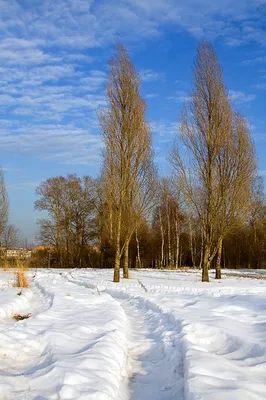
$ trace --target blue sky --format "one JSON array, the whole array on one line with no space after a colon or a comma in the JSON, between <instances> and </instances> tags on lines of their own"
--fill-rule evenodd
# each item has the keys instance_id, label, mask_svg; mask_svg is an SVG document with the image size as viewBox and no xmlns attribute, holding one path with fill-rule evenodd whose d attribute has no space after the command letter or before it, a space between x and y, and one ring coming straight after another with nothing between
<instances>
[{"instance_id":1,"label":"blue sky","mask_svg":"<svg viewBox=\"0 0 266 400\"><path fill-rule=\"evenodd\" d=\"M105 104L104 90L107 62L113 53L116 40L121 40L126 46L143 80L142 92L148 104L147 116L153 128L156 157L160 173L167 174L170 170L166 158L178 131L179 114L183 103L188 98L191 87L192 68L197 42L203 38L212 41L224 70L225 82L235 106L248 118L258 154L260 173L266 176L266 133L265 103L266 97L266 0L111 0L0 0L0 163L4 169L10 202L10 222L19 227L29 241L33 241L36 231L35 221L40 215L33 211L36 186L48 177L75 172L79 175L97 175L100 166L102 145L97 122L97 110Z\"/></svg>"}]
</instances>

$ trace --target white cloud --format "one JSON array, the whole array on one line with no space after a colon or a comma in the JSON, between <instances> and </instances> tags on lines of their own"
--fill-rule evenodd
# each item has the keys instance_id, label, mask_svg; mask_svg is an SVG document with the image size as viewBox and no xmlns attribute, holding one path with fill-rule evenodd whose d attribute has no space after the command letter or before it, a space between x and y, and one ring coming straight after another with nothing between
<instances>
[{"instance_id":1,"label":"white cloud","mask_svg":"<svg viewBox=\"0 0 266 400\"><path fill-rule=\"evenodd\" d=\"M140 71L140 75L143 82L151 82L158 81L163 79L163 74L152 70L150 69L144 69Z\"/></svg>"},{"instance_id":2,"label":"white cloud","mask_svg":"<svg viewBox=\"0 0 266 400\"><path fill-rule=\"evenodd\" d=\"M266 83L261 83L254 85L254 88L258 89L262 89L262 90L266 89Z\"/></svg>"},{"instance_id":3,"label":"white cloud","mask_svg":"<svg viewBox=\"0 0 266 400\"><path fill-rule=\"evenodd\" d=\"M100 136L96 134L92 134L87 130L71 124L62 125L58 124L45 124L41 125L18 127L11 130L2 130L0 137L0 150L6 152L11 152L24 155L36 155L45 160L56 160L61 163L72 164L85 164L99 162L100 158L100 154L103 144Z\"/></svg>"},{"instance_id":4,"label":"white cloud","mask_svg":"<svg viewBox=\"0 0 266 400\"><path fill-rule=\"evenodd\" d=\"M47 55L43 48L50 48L54 46L70 49L85 49L102 46L112 41L118 36L123 36L124 40L139 40L139 37L155 37L163 33L166 25L185 29L195 36L200 37L204 36L209 38L222 37L229 45L237 45L252 41L256 41L262 44L266 43L266 31L260 27L260 21L262 8L265 4L265 0L241 1L223 0L225 1L201 0L200 4L195 0L144 0L117 0L114 4L108 0L58 0L34 1L34 8L30 2L21 2L17 0L0 0L1 13L0 22L0 28L6 37L11 38L16 36L22 39L19 45L20 50L23 45L27 51L30 59L35 62L41 62ZM11 53L7 53L8 57L13 58ZM44 47L39 48L34 46L36 44ZM17 47L18 54L22 53ZM33 39L34 43L28 44Z\"/></svg>"},{"instance_id":5,"label":"white cloud","mask_svg":"<svg viewBox=\"0 0 266 400\"><path fill-rule=\"evenodd\" d=\"M105 73L101 71L98 71L92 70L87 77L81 79L80 84L80 89L83 91L89 91L93 92L103 88L104 84L106 81L107 77Z\"/></svg>"},{"instance_id":6,"label":"white cloud","mask_svg":"<svg viewBox=\"0 0 266 400\"><path fill-rule=\"evenodd\" d=\"M231 100L236 103L246 103L254 101L256 96L253 94L246 94L240 91L238 91L230 90L229 93Z\"/></svg>"},{"instance_id":7,"label":"white cloud","mask_svg":"<svg viewBox=\"0 0 266 400\"><path fill-rule=\"evenodd\" d=\"M177 102L185 103L189 101L190 99L190 97L188 93L184 91L177 91L174 96L169 96L168 98L169 100L173 100Z\"/></svg>"},{"instance_id":8,"label":"white cloud","mask_svg":"<svg viewBox=\"0 0 266 400\"><path fill-rule=\"evenodd\" d=\"M13 65L24 65L41 64L45 62L56 62L61 60L57 57L45 52L38 47L44 43L41 41L27 40L23 39L13 38L5 38L0 41L0 59L2 63Z\"/></svg>"},{"instance_id":9,"label":"white cloud","mask_svg":"<svg viewBox=\"0 0 266 400\"><path fill-rule=\"evenodd\" d=\"M26 71L20 68L9 70L5 69L4 67L0 68L0 80L6 78L5 85L0 85L0 102L3 109L11 114L23 116L32 115L33 119L44 117L50 119L61 120L67 115L73 117L78 115L85 117L86 114L94 112L100 107L105 105L104 86L106 76L104 72L96 70L89 71L85 79L84 74L75 70L74 65L57 65L55 66L45 66L33 68ZM69 83L62 84L62 80Z\"/></svg>"},{"instance_id":10,"label":"white cloud","mask_svg":"<svg viewBox=\"0 0 266 400\"><path fill-rule=\"evenodd\" d=\"M260 57L255 57L247 59L243 61L242 60L242 64L251 65L258 63L266 63L266 57L264 56L258 56Z\"/></svg>"},{"instance_id":11,"label":"white cloud","mask_svg":"<svg viewBox=\"0 0 266 400\"><path fill-rule=\"evenodd\" d=\"M160 142L164 141L164 142L168 141L172 141L175 135L178 133L180 124L175 122L170 122L162 120L163 121L156 121L151 124L152 130L154 133L160 137Z\"/></svg>"},{"instance_id":12,"label":"white cloud","mask_svg":"<svg viewBox=\"0 0 266 400\"><path fill-rule=\"evenodd\" d=\"M145 95L146 100L147 99L150 99L158 97L158 94L153 93L149 93Z\"/></svg>"}]
</instances>

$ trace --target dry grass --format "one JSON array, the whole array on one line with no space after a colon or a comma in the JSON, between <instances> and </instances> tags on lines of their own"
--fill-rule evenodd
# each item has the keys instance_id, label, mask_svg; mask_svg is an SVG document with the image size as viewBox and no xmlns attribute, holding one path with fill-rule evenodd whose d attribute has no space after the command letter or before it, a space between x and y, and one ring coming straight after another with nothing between
<instances>
[{"instance_id":1,"label":"dry grass","mask_svg":"<svg viewBox=\"0 0 266 400\"><path fill-rule=\"evenodd\" d=\"M26 319L27 319L31 316L30 312L29 314L22 315L20 314L13 314L12 317L14 320L19 321Z\"/></svg>"},{"instance_id":2,"label":"dry grass","mask_svg":"<svg viewBox=\"0 0 266 400\"><path fill-rule=\"evenodd\" d=\"M16 268L19 269L23 269L24 271L28 271L29 269L29 265L28 261L27 261L20 260L16 261Z\"/></svg>"},{"instance_id":3,"label":"dry grass","mask_svg":"<svg viewBox=\"0 0 266 400\"><path fill-rule=\"evenodd\" d=\"M9 271L10 267L10 264L5 260L3 260L1 264L2 269L5 271Z\"/></svg>"},{"instance_id":4,"label":"dry grass","mask_svg":"<svg viewBox=\"0 0 266 400\"><path fill-rule=\"evenodd\" d=\"M28 288L29 286L29 285L26 273L24 268L22 267L24 266L20 266L18 270L15 273L15 281L13 286L15 287L24 288Z\"/></svg>"},{"instance_id":5,"label":"dry grass","mask_svg":"<svg viewBox=\"0 0 266 400\"><path fill-rule=\"evenodd\" d=\"M22 268L26 271L30 270L29 269L29 260L24 260L6 259L2 259L0 265L1 269L5 271L11 271L15 269L19 269Z\"/></svg>"}]
</instances>

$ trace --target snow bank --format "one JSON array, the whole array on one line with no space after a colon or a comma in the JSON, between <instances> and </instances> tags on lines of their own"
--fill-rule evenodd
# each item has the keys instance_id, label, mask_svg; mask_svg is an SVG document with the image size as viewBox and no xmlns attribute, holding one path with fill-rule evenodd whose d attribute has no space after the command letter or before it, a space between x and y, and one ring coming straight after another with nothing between
<instances>
[{"instance_id":1,"label":"snow bank","mask_svg":"<svg viewBox=\"0 0 266 400\"><path fill-rule=\"evenodd\" d=\"M15 314L26 314L30 312L31 308L31 303L33 299L34 295L31 289L24 289L21 293L19 288L7 287L3 289L5 290L0 291L0 320L10 318Z\"/></svg>"},{"instance_id":2,"label":"snow bank","mask_svg":"<svg viewBox=\"0 0 266 400\"><path fill-rule=\"evenodd\" d=\"M5 334L4 349L0 340L0 354L6 350L4 358L0 359L0 370L5 371L0 376L1 398L32 399L42 398L47 399L69 400L73 399L110 400L119 400L118 394L123 380L126 376L126 343L127 319L119 303L106 294L98 295L89 290L67 282L60 276L39 273L35 279L45 294L53 294L53 301L50 307L40 313L33 318L19 322ZM13 356L16 351L17 357ZM125 399L125 388L123 395Z\"/></svg>"}]
</instances>

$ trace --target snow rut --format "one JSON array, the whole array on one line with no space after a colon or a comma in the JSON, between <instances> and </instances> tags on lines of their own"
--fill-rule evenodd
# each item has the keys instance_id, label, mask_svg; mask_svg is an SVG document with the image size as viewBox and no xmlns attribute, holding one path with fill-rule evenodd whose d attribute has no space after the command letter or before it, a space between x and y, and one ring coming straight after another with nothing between
<instances>
[{"instance_id":1,"label":"snow rut","mask_svg":"<svg viewBox=\"0 0 266 400\"><path fill-rule=\"evenodd\" d=\"M157 305L142 297L128 294L123 290L115 290L104 288L101 292L97 286L90 282L81 280L73 275L70 277L65 274L65 279L77 285L90 289L95 289L95 294L107 293L115 300L119 303L127 319L127 345L128 349L127 358L128 389L124 390L125 379L121 381L120 391L118 395L118 400L146 400L150 399L155 400L184 400L183 357L183 353L180 326L179 321L170 314L161 310Z\"/></svg>"},{"instance_id":2,"label":"snow rut","mask_svg":"<svg viewBox=\"0 0 266 400\"><path fill-rule=\"evenodd\" d=\"M118 300L128 318L130 330L128 337L128 360L129 384L129 400L143 400L150 399L157 400L184 399L183 376L183 361L179 327L177 322L171 322L168 315L149 308L141 299L132 299Z\"/></svg>"}]
</instances>

